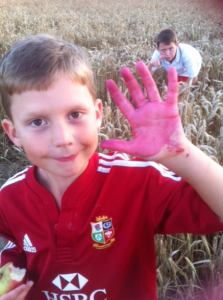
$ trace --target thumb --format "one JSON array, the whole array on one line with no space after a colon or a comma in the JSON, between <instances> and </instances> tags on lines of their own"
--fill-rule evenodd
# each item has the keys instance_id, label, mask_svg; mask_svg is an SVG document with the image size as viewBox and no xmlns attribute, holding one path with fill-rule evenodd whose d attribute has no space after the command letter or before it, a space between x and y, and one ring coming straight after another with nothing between
<instances>
[{"instance_id":1,"label":"thumb","mask_svg":"<svg viewBox=\"0 0 223 300\"><path fill-rule=\"evenodd\" d=\"M132 147L132 143L130 142L118 140L112 139L104 141L103 140L100 144L100 147L108 150L122 152L132 155L132 151L133 151Z\"/></svg>"}]
</instances>

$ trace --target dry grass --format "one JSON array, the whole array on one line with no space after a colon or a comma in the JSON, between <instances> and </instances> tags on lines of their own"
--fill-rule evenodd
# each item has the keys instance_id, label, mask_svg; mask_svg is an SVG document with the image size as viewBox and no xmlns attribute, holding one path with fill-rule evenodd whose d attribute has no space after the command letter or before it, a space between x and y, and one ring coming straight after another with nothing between
<instances>
[{"instance_id":1,"label":"dry grass","mask_svg":"<svg viewBox=\"0 0 223 300\"><path fill-rule=\"evenodd\" d=\"M198 83L194 86L189 88L184 84L179 93L179 110L186 135L193 143L223 166L223 46L222 42L223 34L223 9L221 5L221 1L213 0L182 1L178 0L112 0L94 0L90 1L70 0L65 2L60 0L48 1L2 0L0 7L0 57L6 52L15 41L30 35L41 33L46 33L58 36L84 47L89 55L95 74L98 96L104 103L104 120L99 135L100 139L116 138L127 140L131 139L131 133L127 122L113 104L106 91L105 80L113 78L128 97L128 93L119 74L120 69L124 66L128 66L135 74L135 62L139 60L148 63L155 48L154 37L161 29L168 28L175 30L180 41L190 44L199 50L203 58L203 64ZM156 236L155 240L157 259L157 291L159 299L197 299L218 300L223 299L222 281L223 269L223 239L222 232L207 236L196 236L189 234L182 234L166 236ZM23 151L12 146L0 128L0 185L4 182L8 176L29 164ZM159 90L164 99L166 90L165 75L162 70L157 70L155 77ZM1 119L4 113L0 110Z\"/></svg>"}]
</instances>

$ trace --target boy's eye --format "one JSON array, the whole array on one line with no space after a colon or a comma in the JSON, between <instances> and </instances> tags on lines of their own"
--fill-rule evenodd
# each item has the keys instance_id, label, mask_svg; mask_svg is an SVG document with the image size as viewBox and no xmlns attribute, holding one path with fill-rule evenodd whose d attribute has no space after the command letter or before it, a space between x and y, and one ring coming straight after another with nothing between
<instances>
[{"instance_id":1,"label":"boy's eye","mask_svg":"<svg viewBox=\"0 0 223 300\"><path fill-rule=\"evenodd\" d=\"M81 113L79 112L73 112L70 114L71 118L76 119L80 117L81 115Z\"/></svg>"},{"instance_id":2,"label":"boy's eye","mask_svg":"<svg viewBox=\"0 0 223 300\"><path fill-rule=\"evenodd\" d=\"M171 52L175 51L174 50L174 48L172 47L168 49L163 49L159 51L162 53L164 53L168 51L169 50Z\"/></svg>"},{"instance_id":3,"label":"boy's eye","mask_svg":"<svg viewBox=\"0 0 223 300\"><path fill-rule=\"evenodd\" d=\"M32 121L31 124L36 127L37 127L41 126L45 124L45 121L41 119L36 119Z\"/></svg>"}]
</instances>

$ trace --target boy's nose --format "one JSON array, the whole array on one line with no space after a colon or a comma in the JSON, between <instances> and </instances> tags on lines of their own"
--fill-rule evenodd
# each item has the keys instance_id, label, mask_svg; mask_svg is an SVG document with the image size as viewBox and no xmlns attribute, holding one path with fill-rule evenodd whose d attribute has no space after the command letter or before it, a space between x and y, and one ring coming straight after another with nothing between
<instances>
[{"instance_id":1,"label":"boy's nose","mask_svg":"<svg viewBox=\"0 0 223 300\"><path fill-rule=\"evenodd\" d=\"M62 125L61 123L56 126L54 126L52 134L52 138L54 146L57 147L65 147L73 144L73 135L71 131L71 130L68 125L64 123Z\"/></svg>"}]
</instances>

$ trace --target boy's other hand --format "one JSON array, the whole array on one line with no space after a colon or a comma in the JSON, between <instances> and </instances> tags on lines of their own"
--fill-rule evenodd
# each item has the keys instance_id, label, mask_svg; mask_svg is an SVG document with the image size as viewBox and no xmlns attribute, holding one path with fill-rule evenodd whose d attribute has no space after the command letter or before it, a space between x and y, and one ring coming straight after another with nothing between
<instances>
[{"instance_id":1,"label":"boy's other hand","mask_svg":"<svg viewBox=\"0 0 223 300\"><path fill-rule=\"evenodd\" d=\"M151 60L148 65L148 68L151 69L154 67L158 68L161 64L160 61L164 58L161 56L160 58L156 58Z\"/></svg>"},{"instance_id":2,"label":"boy's other hand","mask_svg":"<svg viewBox=\"0 0 223 300\"><path fill-rule=\"evenodd\" d=\"M138 83L128 68L122 68L121 74L128 89L136 108L131 104L121 92L112 80L108 80L106 84L108 90L114 101L130 124L133 136L133 140L128 142L116 140L109 140L101 142L100 146L110 150L124 152L130 155L142 158L148 160L152 160L164 163L166 159L184 153L187 142L182 127L177 104L177 75L176 71L173 67L168 70L168 91L166 97L166 101L162 102L156 86L146 66L141 62L137 62L136 68L142 80L147 96L145 96Z\"/></svg>"},{"instance_id":3,"label":"boy's other hand","mask_svg":"<svg viewBox=\"0 0 223 300\"><path fill-rule=\"evenodd\" d=\"M33 284L32 280L31 282L30 280L27 284L23 284L19 286L13 290L4 295L0 297L0 300L25 300L25 298L31 288Z\"/></svg>"}]
</instances>

